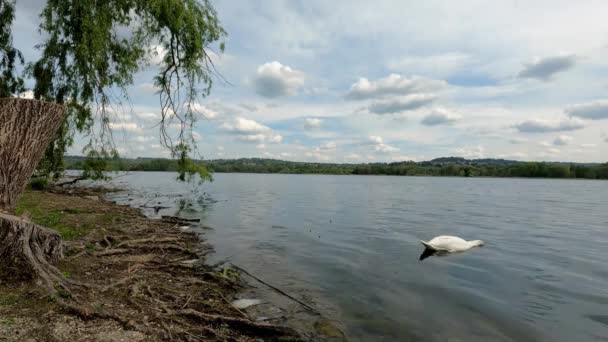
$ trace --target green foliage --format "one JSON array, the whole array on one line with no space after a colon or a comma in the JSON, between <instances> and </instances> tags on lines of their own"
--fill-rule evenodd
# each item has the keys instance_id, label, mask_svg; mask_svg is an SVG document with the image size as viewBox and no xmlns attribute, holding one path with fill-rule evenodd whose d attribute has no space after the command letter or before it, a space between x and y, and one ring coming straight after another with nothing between
<instances>
[{"instance_id":1,"label":"green foliage","mask_svg":"<svg viewBox=\"0 0 608 342\"><path fill-rule=\"evenodd\" d=\"M48 188L48 179L45 177L37 177L31 179L29 184L32 190L36 190L40 191L44 190Z\"/></svg>"},{"instance_id":2,"label":"green foliage","mask_svg":"<svg viewBox=\"0 0 608 342\"><path fill-rule=\"evenodd\" d=\"M203 168L213 172L279 173L288 174L323 174L382 175L432 176L479 177L518 177L541 178L569 178L608 179L608 164L583 164L509 161L488 159L482 160L468 160L462 159L445 161L445 158L423 162L408 162L357 164L342 164L295 162L267 159L247 158L232 160L190 161L192 169ZM139 158L131 159L114 160L106 166L109 171L176 171L180 169L179 160ZM66 157L66 163L69 169L82 169L84 159L80 157Z\"/></svg>"},{"instance_id":3,"label":"green foliage","mask_svg":"<svg viewBox=\"0 0 608 342\"><path fill-rule=\"evenodd\" d=\"M194 104L198 99L209 94L215 69L207 51L213 43L220 41L226 34L220 24L214 9L207 0L48 0L41 15L40 28L46 38L40 46L42 53L40 59L28 67L28 73L36 80L34 92L36 98L62 103L68 107L67 116L53 143L49 146L39 167L40 174L57 176L63 169L63 156L67 148L73 144L74 134L78 132L88 135L91 139L85 148L85 153L91 160L86 166L86 176L101 178L106 166L105 160L115 158L117 154L111 131L112 116L123 107L123 100L128 100L127 87L132 84L134 75L162 48L163 53L158 74L153 79L158 88L162 114L160 119L161 143L171 151L173 156L180 159L179 179L186 180L188 175L197 173L207 180L206 171L188 161L193 149L192 127L195 121ZM180 130L176 133L169 128L174 123L179 123ZM218 48L223 51L223 41Z\"/></svg>"},{"instance_id":4,"label":"green foliage","mask_svg":"<svg viewBox=\"0 0 608 342\"><path fill-rule=\"evenodd\" d=\"M17 75L16 70L17 65L25 63L21 52L13 47L13 42L11 26L14 19L14 0L0 0L0 97L8 97L21 92L24 90L23 79Z\"/></svg>"}]
</instances>

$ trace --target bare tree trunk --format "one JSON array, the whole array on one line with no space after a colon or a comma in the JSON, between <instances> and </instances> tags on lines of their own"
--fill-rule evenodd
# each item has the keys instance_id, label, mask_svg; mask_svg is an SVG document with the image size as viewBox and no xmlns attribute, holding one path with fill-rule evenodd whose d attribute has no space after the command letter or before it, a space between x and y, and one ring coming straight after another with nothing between
<instances>
[{"instance_id":1,"label":"bare tree trunk","mask_svg":"<svg viewBox=\"0 0 608 342\"><path fill-rule=\"evenodd\" d=\"M25 219L13 216L17 198L24 189L44 152L62 122L66 107L60 105L41 101L11 98L0 98L0 275L21 275L40 279L48 286L52 287L52 283L62 278L60 272L53 266L62 256L61 237L57 232L34 224Z\"/></svg>"}]
</instances>

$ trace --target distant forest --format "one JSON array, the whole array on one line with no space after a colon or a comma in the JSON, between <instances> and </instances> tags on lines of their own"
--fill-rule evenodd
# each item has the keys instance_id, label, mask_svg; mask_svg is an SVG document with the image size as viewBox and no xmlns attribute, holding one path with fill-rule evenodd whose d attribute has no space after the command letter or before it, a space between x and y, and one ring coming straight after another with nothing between
<instances>
[{"instance_id":1,"label":"distant forest","mask_svg":"<svg viewBox=\"0 0 608 342\"><path fill-rule=\"evenodd\" d=\"M526 162L498 159L468 159L453 157L448 157L419 162L410 161L387 163L348 164L297 162L257 158L225 159L198 161L213 172L302 174L370 175L432 176L491 177L569 178L608 179L608 164L582 163ZM138 158L109 160L106 164L106 171L177 171L177 162L171 159ZM85 157L67 156L65 160L66 169L81 170L85 161Z\"/></svg>"}]
</instances>

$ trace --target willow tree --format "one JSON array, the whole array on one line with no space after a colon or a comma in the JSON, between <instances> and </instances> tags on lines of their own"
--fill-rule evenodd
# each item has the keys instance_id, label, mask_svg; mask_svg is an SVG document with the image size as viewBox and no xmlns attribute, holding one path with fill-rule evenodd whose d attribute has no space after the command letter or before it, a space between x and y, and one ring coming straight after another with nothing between
<instances>
[{"instance_id":1,"label":"willow tree","mask_svg":"<svg viewBox=\"0 0 608 342\"><path fill-rule=\"evenodd\" d=\"M198 173L202 179L209 176L204 168L192 162L189 156L195 147L192 131L196 119L195 104L210 92L215 70L209 52L214 43L223 52L225 33L211 4L205 0L48 0L40 16L40 29L45 39L39 46L41 53L40 59L28 65L27 74L36 81L33 90L36 100L6 99L0 101L0 212L0 269L42 279L49 288L62 281L59 272L53 265L61 256L61 243L57 233L14 216L15 201L36 166L53 170L78 131L90 138L84 152L94 160L117 155L111 129L112 115L129 98L128 89L136 72L148 67L150 59L159 59L158 71L153 80L158 90L159 104L159 139L179 162L179 178L183 180ZM12 44L10 28L14 15L14 0L0 0L0 76L0 89L2 96L13 95L22 89L23 83L15 71L15 65L24 60ZM37 164L44 155L43 164Z\"/></svg>"}]
</instances>

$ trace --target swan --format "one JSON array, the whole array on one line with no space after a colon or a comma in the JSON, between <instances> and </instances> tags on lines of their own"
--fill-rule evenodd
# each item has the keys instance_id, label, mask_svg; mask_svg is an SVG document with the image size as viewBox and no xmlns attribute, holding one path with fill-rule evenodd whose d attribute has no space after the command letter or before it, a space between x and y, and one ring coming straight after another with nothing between
<instances>
[{"instance_id":1,"label":"swan","mask_svg":"<svg viewBox=\"0 0 608 342\"><path fill-rule=\"evenodd\" d=\"M451 236L438 236L427 242L422 240L419 241L426 247L426 249L436 252L446 252L448 253L465 251L477 246L483 246L484 242L480 240L475 240L467 241L459 237Z\"/></svg>"}]
</instances>

